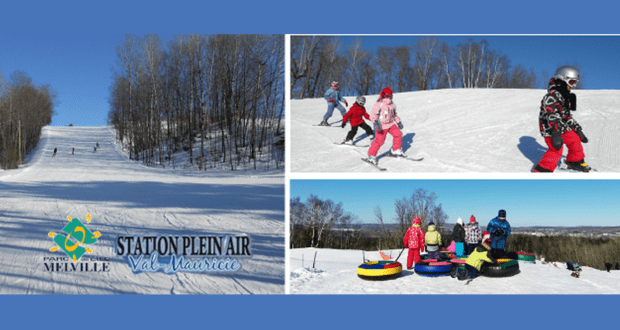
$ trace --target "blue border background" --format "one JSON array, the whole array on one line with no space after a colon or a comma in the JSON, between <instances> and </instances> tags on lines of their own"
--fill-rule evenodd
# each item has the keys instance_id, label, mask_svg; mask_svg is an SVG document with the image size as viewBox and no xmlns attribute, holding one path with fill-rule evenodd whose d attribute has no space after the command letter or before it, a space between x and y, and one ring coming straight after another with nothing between
<instances>
[{"instance_id":1,"label":"blue border background","mask_svg":"<svg viewBox=\"0 0 620 330\"><path fill-rule=\"evenodd\" d=\"M148 1L116 0L92 2L59 0L2 3L0 33L21 34L67 34L154 33L162 34L195 33L356 34L620 34L620 26L617 22L618 5L609 1L567 1L555 2L525 1L511 2L489 1L351 1L231 1L213 4L205 0ZM287 328L299 329L395 327L415 328L419 326L473 328L569 327L586 329L614 324L619 296L422 296L418 295L302 296L120 296L0 296L1 328L8 329L12 324L24 328L49 328L72 327L88 329L167 328L191 327L202 328L220 327Z\"/></svg>"}]
</instances>

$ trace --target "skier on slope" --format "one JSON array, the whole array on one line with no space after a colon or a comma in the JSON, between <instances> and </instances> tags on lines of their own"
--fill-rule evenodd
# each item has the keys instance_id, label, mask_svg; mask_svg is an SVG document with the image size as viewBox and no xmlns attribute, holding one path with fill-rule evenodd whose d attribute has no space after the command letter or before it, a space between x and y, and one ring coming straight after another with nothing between
<instances>
[{"instance_id":1,"label":"skier on slope","mask_svg":"<svg viewBox=\"0 0 620 330\"><path fill-rule=\"evenodd\" d=\"M465 249L464 245L465 241L465 229L463 225L463 220L459 217L457 220L457 222L453 228L452 237L455 243L455 254L460 256L465 254Z\"/></svg>"},{"instance_id":2,"label":"skier on slope","mask_svg":"<svg viewBox=\"0 0 620 330\"><path fill-rule=\"evenodd\" d=\"M483 234L483 238L481 244L479 244L469 256L466 261L465 269L460 269L458 274L458 278L460 281L477 277L483 263L486 262L497 263L491 252L491 248L489 244L491 244L491 239L489 234L486 230Z\"/></svg>"},{"instance_id":3,"label":"skier on slope","mask_svg":"<svg viewBox=\"0 0 620 330\"><path fill-rule=\"evenodd\" d=\"M412 221L412 225L407 231L403 239L403 243L406 249L408 247L407 269L412 269L414 263L420 263L420 253L424 248L425 240L425 236L424 232L420 226L421 224L421 218L416 216Z\"/></svg>"},{"instance_id":4,"label":"skier on slope","mask_svg":"<svg viewBox=\"0 0 620 330\"><path fill-rule=\"evenodd\" d=\"M348 108L348 102L340 95L339 86L338 82L333 81L330 89L327 90L323 98L328 102L328 108L323 120L318 126L331 126L327 121L332 115L335 107L341 112L341 113L344 118L346 110L339 101L343 101Z\"/></svg>"},{"instance_id":5,"label":"skier on slope","mask_svg":"<svg viewBox=\"0 0 620 330\"><path fill-rule=\"evenodd\" d=\"M540 132L549 148L535 167L532 172L553 172L556 168L559 159L561 158L564 144L568 146L568 153L566 157L566 165L571 169L588 173L592 168L584 161L585 155L581 144L589 142L580 126L571 115L571 110L576 111L576 95L570 92L578 83L580 76L578 69L568 66L564 66L557 69L554 77L550 79L546 94L542 100L539 117L539 126Z\"/></svg>"},{"instance_id":6,"label":"skier on slope","mask_svg":"<svg viewBox=\"0 0 620 330\"><path fill-rule=\"evenodd\" d=\"M486 228L489 233L492 240L491 245L491 251L494 258L499 258L506 255L505 246L507 238L511 234L511 229L510 225L506 219L506 211L502 209L498 211L498 216L490 221Z\"/></svg>"},{"instance_id":7,"label":"skier on slope","mask_svg":"<svg viewBox=\"0 0 620 330\"><path fill-rule=\"evenodd\" d=\"M55 157L57 152L57 148L55 148L53 153L53 157Z\"/></svg>"},{"instance_id":8,"label":"skier on slope","mask_svg":"<svg viewBox=\"0 0 620 330\"><path fill-rule=\"evenodd\" d=\"M364 129L371 141L375 138L372 130L369 125L365 123L364 118L368 119L370 118L366 111L364 105L366 101L365 97L361 96L357 96L356 101L351 107L349 111L345 115L342 122L341 127L344 128L350 119L351 128L346 137L344 143L347 144L353 144L353 139L357 133L358 128L360 127Z\"/></svg>"},{"instance_id":9,"label":"skier on slope","mask_svg":"<svg viewBox=\"0 0 620 330\"><path fill-rule=\"evenodd\" d=\"M402 130L403 126L400 119L397 115L396 110L396 106L392 101L393 91L387 87L381 91L380 96L376 104L374 105L370 115L370 120L374 122L375 130L375 137L369 149L367 162L377 165L376 156L380 148L384 143L388 132L393 136L393 146L390 152L392 156L406 157L406 156L401 149L402 145Z\"/></svg>"},{"instance_id":10,"label":"skier on slope","mask_svg":"<svg viewBox=\"0 0 620 330\"><path fill-rule=\"evenodd\" d=\"M480 242L482 237L481 231L478 223L473 215L472 215L468 224L465 229L466 237L466 243L467 249L466 254L469 255L473 252L476 247Z\"/></svg>"}]
</instances>

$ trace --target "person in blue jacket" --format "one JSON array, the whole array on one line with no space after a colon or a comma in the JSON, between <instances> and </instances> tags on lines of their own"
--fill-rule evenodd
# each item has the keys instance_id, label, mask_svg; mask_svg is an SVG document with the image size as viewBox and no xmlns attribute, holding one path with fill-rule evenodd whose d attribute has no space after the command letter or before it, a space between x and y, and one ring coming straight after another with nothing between
<instances>
[{"instance_id":1,"label":"person in blue jacket","mask_svg":"<svg viewBox=\"0 0 620 330\"><path fill-rule=\"evenodd\" d=\"M348 107L348 103L340 94L338 82L334 81L331 86L332 87L325 92L324 98L328 103L328 108L323 120L318 126L331 126L327 121L332 115L335 107L341 112L343 118L347 112L345 107L343 107L340 101L344 102L346 107Z\"/></svg>"},{"instance_id":2,"label":"person in blue jacket","mask_svg":"<svg viewBox=\"0 0 620 330\"><path fill-rule=\"evenodd\" d=\"M500 258L506 255L505 247L507 238L511 234L511 229L510 225L506 219L506 211L502 209L498 211L498 216L490 221L486 229L490 234L492 242L491 243L491 250L493 258Z\"/></svg>"}]
</instances>

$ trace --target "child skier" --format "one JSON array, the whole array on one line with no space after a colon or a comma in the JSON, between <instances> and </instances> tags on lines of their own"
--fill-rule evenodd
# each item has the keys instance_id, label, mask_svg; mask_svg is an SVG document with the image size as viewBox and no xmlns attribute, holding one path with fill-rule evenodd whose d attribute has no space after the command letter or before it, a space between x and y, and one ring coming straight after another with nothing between
<instances>
[{"instance_id":1,"label":"child skier","mask_svg":"<svg viewBox=\"0 0 620 330\"><path fill-rule=\"evenodd\" d=\"M459 217L457 220L457 222L453 228L452 237L455 243L455 254L460 256L465 254L465 250L464 246L465 238L465 230L463 226L463 220Z\"/></svg>"},{"instance_id":2,"label":"child skier","mask_svg":"<svg viewBox=\"0 0 620 330\"><path fill-rule=\"evenodd\" d=\"M412 269L414 263L420 262L420 253L424 248L424 233L421 227L421 218L415 216L412 221L412 225L407 231L403 239L403 243L406 248L408 248L407 269Z\"/></svg>"},{"instance_id":3,"label":"child skier","mask_svg":"<svg viewBox=\"0 0 620 330\"><path fill-rule=\"evenodd\" d=\"M440 246L441 248L442 239L441 235L436 229L435 225L432 221L428 227L425 235L426 251L427 249L429 259L441 259Z\"/></svg>"},{"instance_id":4,"label":"child skier","mask_svg":"<svg viewBox=\"0 0 620 330\"><path fill-rule=\"evenodd\" d=\"M334 81L331 86L332 87L325 92L324 98L328 103L328 108L327 112L324 116L323 121L318 126L331 126L327 121L332 115L335 107L340 111L343 117L346 115L346 110L339 101L343 101L348 108L348 104L346 100L340 96L340 92L338 89L339 87L338 82Z\"/></svg>"},{"instance_id":5,"label":"child skier","mask_svg":"<svg viewBox=\"0 0 620 330\"><path fill-rule=\"evenodd\" d=\"M502 209L498 211L498 216L490 221L486 229L489 231L492 242L491 247L494 258L500 258L506 254L505 247L506 241L511 232L511 228L510 225L506 219L506 211Z\"/></svg>"},{"instance_id":6,"label":"child skier","mask_svg":"<svg viewBox=\"0 0 620 330\"><path fill-rule=\"evenodd\" d=\"M576 95L570 92L578 83L580 76L578 69L568 66L564 66L557 69L554 78L550 79L546 94L542 100L539 117L539 126L540 132L549 148L532 172L553 172L556 168L559 159L561 158L564 144L568 146L568 153L566 157L566 165L571 169L588 173L592 168L584 161L585 155L581 144L588 142L580 126L571 115L571 110L576 111Z\"/></svg>"},{"instance_id":7,"label":"child skier","mask_svg":"<svg viewBox=\"0 0 620 330\"><path fill-rule=\"evenodd\" d=\"M483 235L482 241L470 255L467 259L465 264L466 268L459 271L458 276L458 280L472 279L478 276L478 272L480 271L483 262L488 262L495 263L496 261L491 255L491 249L489 245L491 241L489 233L485 231Z\"/></svg>"},{"instance_id":8,"label":"child skier","mask_svg":"<svg viewBox=\"0 0 620 330\"><path fill-rule=\"evenodd\" d=\"M374 123L375 129L375 137L368 151L368 162L376 165L377 163L376 156L380 148L384 143L388 133L393 136L393 146L390 152L392 156L406 157L406 156L401 149L402 145L402 130L403 126L400 119L397 115L395 105L392 101L393 91L387 87L381 91L380 96L376 104L374 105L370 115L370 120Z\"/></svg>"},{"instance_id":9,"label":"child skier","mask_svg":"<svg viewBox=\"0 0 620 330\"><path fill-rule=\"evenodd\" d=\"M343 121L340 127L344 128L349 120L351 124L351 129L347 135L344 143L349 144L353 144L353 139L357 133L358 127L360 127L366 131L367 135L371 141L375 138L372 130L369 125L365 124L364 118L369 119L369 116L366 112L364 105L366 101L365 97L361 96L357 96L356 101L349 110L343 118Z\"/></svg>"},{"instance_id":10,"label":"child skier","mask_svg":"<svg viewBox=\"0 0 620 330\"><path fill-rule=\"evenodd\" d=\"M466 237L467 255L470 255L481 241L482 237L481 231L478 223L473 215L470 216L470 221L466 227L465 230Z\"/></svg>"}]
</instances>

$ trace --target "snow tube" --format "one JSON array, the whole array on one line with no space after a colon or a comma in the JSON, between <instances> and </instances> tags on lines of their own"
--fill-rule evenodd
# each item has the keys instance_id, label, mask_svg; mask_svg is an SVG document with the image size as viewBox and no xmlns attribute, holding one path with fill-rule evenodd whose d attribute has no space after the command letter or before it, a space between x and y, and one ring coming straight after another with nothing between
<instances>
[{"instance_id":1,"label":"snow tube","mask_svg":"<svg viewBox=\"0 0 620 330\"><path fill-rule=\"evenodd\" d=\"M400 276L402 272L402 266L399 262L391 261L372 261L361 264L357 269L357 273L359 278L366 280L384 280L396 278Z\"/></svg>"},{"instance_id":2,"label":"snow tube","mask_svg":"<svg viewBox=\"0 0 620 330\"><path fill-rule=\"evenodd\" d=\"M530 253L522 252L517 252L518 260L520 261L535 262L535 255Z\"/></svg>"},{"instance_id":3,"label":"snow tube","mask_svg":"<svg viewBox=\"0 0 620 330\"><path fill-rule=\"evenodd\" d=\"M513 276L519 273L519 265L517 260L507 259L498 259L497 262L492 264L488 263L484 263L481 268L480 275L488 277L508 277Z\"/></svg>"},{"instance_id":4,"label":"snow tube","mask_svg":"<svg viewBox=\"0 0 620 330\"><path fill-rule=\"evenodd\" d=\"M449 275L451 270L452 264L448 262L438 262L436 261L428 262L428 260L423 260L419 263L415 263L414 270L416 274L423 276L433 277Z\"/></svg>"}]
</instances>

